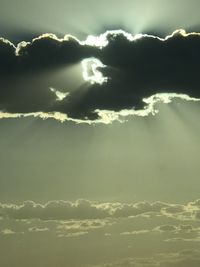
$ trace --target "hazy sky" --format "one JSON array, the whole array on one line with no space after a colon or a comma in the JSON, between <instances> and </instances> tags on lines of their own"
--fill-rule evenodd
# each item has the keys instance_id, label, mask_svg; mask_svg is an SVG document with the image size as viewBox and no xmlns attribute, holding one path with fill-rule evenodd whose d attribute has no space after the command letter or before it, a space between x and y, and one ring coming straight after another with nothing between
<instances>
[{"instance_id":1,"label":"hazy sky","mask_svg":"<svg viewBox=\"0 0 200 267\"><path fill-rule=\"evenodd\" d=\"M177 28L198 29L199 23L199 1L197 0L146 0L124 0L123 2L112 0L107 1L103 0L99 1L89 0L82 1L78 0L34 0L36 1L28 0L1 0L0 22L1 26L1 31L3 36L12 36L12 40L23 38L27 39L31 36L39 33L50 32L57 33L62 35L68 33L75 34L83 38L89 34L94 34L101 33L110 28L110 29L122 27L126 30L136 33L151 31L163 34L170 33Z\"/></svg>"},{"instance_id":2,"label":"hazy sky","mask_svg":"<svg viewBox=\"0 0 200 267\"><path fill-rule=\"evenodd\" d=\"M171 267L200 267L200 196L199 192L200 154L200 124L199 120L200 108L199 99L200 25L199 14L200 2L193 0L158 0L112 1L30 0L0 1L0 96L0 266L7 267ZM95 35L100 37L87 39L87 35ZM65 34L71 34L62 40ZM99 35L108 30L107 34ZM110 31L120 29L124 31Z\"/></svg>"}]
</instances>

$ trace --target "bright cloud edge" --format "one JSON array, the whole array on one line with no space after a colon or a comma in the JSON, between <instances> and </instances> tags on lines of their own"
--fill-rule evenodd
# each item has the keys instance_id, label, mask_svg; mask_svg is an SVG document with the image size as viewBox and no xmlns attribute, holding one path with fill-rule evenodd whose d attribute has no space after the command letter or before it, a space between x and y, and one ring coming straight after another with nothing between
<instances>
[{"instance_id":1,"label":"bright cloud edge","mask_svg":"<svg viewBox=\"0 0 200 267\"><path fill-rule=\"evenodd\" d=\"M99 118L95 120L83 119L78 119L69 117L68 115L60 112L42 112L20 113L11 113L0 111L0 119L6 119L25 118L30 117L39 118L45 120L49 119L53 119L63 123L68 121L69 122L73 122L77 124L87 124L91 125L98 124L111 124L114 122L118 122L122 123L127 121L126 117L134 116L141 117L146 117L149 115L156 115L160 111L156 108L156 104L160 103L167 104L171 103L175 99L179 99L184 101L188 101L199 102L200 99L191 97L185 94L169 93L159 93L146 98L144 98L143 101L146 105L143 109L139 110L131 109L123 109L119 111L107 110L102 110L98 109L94 110L94 113L98 114Z\"/></svg>"}]
</instances>

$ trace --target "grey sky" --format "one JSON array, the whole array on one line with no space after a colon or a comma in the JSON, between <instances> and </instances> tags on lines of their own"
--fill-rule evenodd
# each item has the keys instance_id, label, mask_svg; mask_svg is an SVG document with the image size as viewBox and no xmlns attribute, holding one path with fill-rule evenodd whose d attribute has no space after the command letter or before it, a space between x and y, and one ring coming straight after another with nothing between
<instances>
[{"instance_id":1,"label":"grey sky","mask_svg":"<svg viewBox=\"0 0 200 267\"><path fill-rule=\"evenodd\" d=\"M168 34L178 28L184 28L188 29L193 28L198 29L199 23L199 14L198 12L200 4L198 0L147 0L124 0L122 4L120 1L110 0L95 1L89 0L82 1L78 0L57 0L59 1L49 0L40 1L24 0L0 0L1 8L0 15L1 31L4 36L11 36L12 40L28 39L35 34L47 32L57 33L62 35L68 33L85 38L89 34L94 34L101 33L110 28L118 29L120 27L133 33L137 33L151 31L158 32L162 35Z\"/></svg>"},{"instance_id":2,"label":"grey sky","mask_svg":"<svg viewBox=\"0 0 200 267\"><path fill-rule=\"evenodd\" d=\"M159 114L145 118L134 118L126 123L115 123L111 125L99 125L95 126L83 125L76 125L72 123L62 123L50 120L44 121L33 119L2 120L0 126L1 164L0 197L1 201L21 201L28 199L39 201L47 201L51 199L60 199L75 200L79 198L87 198L97 200L133 201L145 200L156 200L181 202L188 201L194 198L198 198L199 170L199 136L200 126L198 122L199 104L181 102L180 104L161 105Z\"/></svg>"}]
</instances>

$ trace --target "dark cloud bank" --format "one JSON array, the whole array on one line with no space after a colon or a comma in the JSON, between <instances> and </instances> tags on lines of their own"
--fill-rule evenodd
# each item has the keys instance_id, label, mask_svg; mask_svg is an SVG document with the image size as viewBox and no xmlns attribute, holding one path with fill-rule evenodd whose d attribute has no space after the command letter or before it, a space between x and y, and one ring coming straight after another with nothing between
<instances>
[{"instance_id":1,"label":"dark cloud bank","mask_svg":"<svg viewBox=\"0 0 200 267\"><path fill-rule=\"evenodd\" d=\"M156 94L165 93L169 93L186 94L193 98L200 98L199 79L200 55L200 35L197 33L186 34L183 30L178 30L171 35L163 39L150 35L144 35L131 40L127 34L123 32L108 32L104 36L107 41L107 45L100 47L81 42L74 37L70 36L60 39L53 35L47 34L34 39L29 43L22 42L16 47L11 43L4 39L0 39L0 110L5 113L13 114L20 113L24 114L38 112L57 112L65 114L69 117L76 120L97 120L99 115L95 110L104 110L118 112L122 110L139 110L145 108L144 99ZM101 84L95 83L91 85L88 81L58 102L54 91L49 90L51 86L55 87L59 92L61 88L66 88L67 80L60 81L56 77L48 75L48 71L54 72L57 68L66 67L66 69L72 65L80 62L84 59L92 57L98 59L106 66L97 68L108 80ZM71 79L76 79L76 77L71 77Z\"/></svg>"}]
</instances>

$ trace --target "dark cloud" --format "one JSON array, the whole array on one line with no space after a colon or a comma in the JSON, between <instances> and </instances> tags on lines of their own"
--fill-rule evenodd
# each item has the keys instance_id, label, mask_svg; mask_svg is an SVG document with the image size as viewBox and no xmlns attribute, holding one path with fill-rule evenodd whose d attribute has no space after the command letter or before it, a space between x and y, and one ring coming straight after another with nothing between
<instances>
[{"instance_id":1,"label":"dark cloud","mask_svg":"<svg viewBox=\"0 0 200 267\"><path fill-rule=\"evenodd\" d=\"M9 74L11 70L15 68L16 62L16 57L15 53L16 49L14 45L10 42L9 41L2 38L0 38L0 65L1 77L3 73L4 74Z\"/></svg>"},{"instance_id":2,"label":"dark cloud","mask_svg":"<svg viewBox=\"0 0 200 267\"><path fill-rule=\"evenodd\" d=\"M22 42L17 48L12 44L4 39L0 39L0 69L1 73L0 80L1 84L0 95L0 110L10 113L53 112L58 112L63 113L74 119L81 120L93 120L98 119L99 115L95 110L106 110L114 112L119 112L123 110L143 109L146 105L142 100L156 94L167 93L186 94L193 98L200 98L199 84L200 40L200 35L196 33L187 34L180 30L163 39L150 35L144 35L134 39L133 36L121 31L109 32L101 36L108 44L101 46L93 46L88 43L81 42L72 36L68 36L63 39L59 39L54 35L50 34L46 34L34 39L29 43ZM106 67L99 66L96 70L102 73L104 77L108 77L108 81L101 84L90 84L89 81L72 91L60 101L56 101L56 94L49 89L53 83L58 91L70 82L66 80L61 81L56 78L48 77L43 73L61 66L69 66L91 57L99 59ZM94 74L94 70L90 69L90 74ZM77 77L71 77L72 80Z\"/></svg>"},{"instance_id":3,"label":"dark cloud","mask_svg":"<svg viewBox=\"0 0 200 267\"><path fill-rule=\"evenodd\" d=\"M54 67L60 64L68 64L78 62L82 59L90 57L94 54L94 48L86 45L81 45L75 37L71 36L67 36L63 39L58 39L55 35L51 34L45 34L37 38L33 39L33 41L29 43L19 45L17 51L18 49L19 62L22 66L27 68L31 70L34 69L49 67Z\"/></svg>"}]
</instances>

